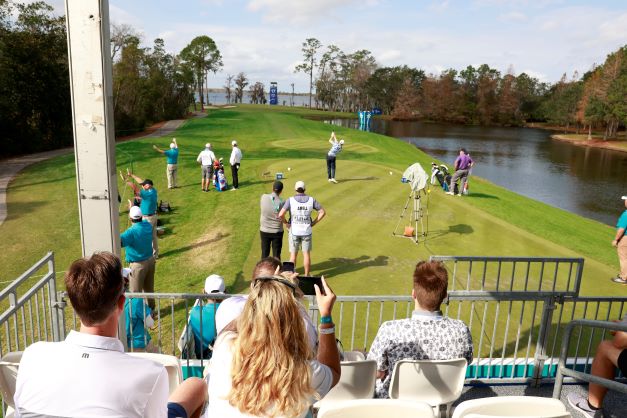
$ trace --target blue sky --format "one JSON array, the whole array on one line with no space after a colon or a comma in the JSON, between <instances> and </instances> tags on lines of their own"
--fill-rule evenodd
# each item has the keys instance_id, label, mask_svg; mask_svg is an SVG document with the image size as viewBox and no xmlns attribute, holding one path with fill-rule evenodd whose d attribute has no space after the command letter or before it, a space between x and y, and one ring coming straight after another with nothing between
<instances>
[{"instance_id":1,"label":"blue sky","mask_svg":"<svg viewBox=\"0 0 627 418\"><path fill-rule=\"evenodd\" d=\"M302 73L294 74L293 69L301 58L300 45L307 37L317 37L324 45L335 44L346 52L368 48L382 66L408 64L435 74L447 68L461 69L468 65L488 64L505 73L511 65L515 73L526 72L545 81L555 82L565 72L571 75L574 70L584 73L595 63L602 63L608 53L627 43L627 0L584 1L580 0L359 0L109 0L112 22L130 24L143 34L144 43L149 46L156 37L164 37L168 50L176 53L197 35L208 35L215 40L223 55L224 69L209 80L212 87L222 87L226 75L244 71L252 81L278 81L280 90L288 90L291 82L295 83L297 91L306 91L309 79ZM62 0L47 0L59 10L63 10Z\"/></svg>"}]
</instances>

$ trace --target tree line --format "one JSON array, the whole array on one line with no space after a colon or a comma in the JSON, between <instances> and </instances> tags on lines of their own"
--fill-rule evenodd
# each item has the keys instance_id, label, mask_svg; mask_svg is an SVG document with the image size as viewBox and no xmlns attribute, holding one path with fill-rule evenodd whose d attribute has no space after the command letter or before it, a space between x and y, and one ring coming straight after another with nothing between
<instances>
[{"instance_id":1,"label":"tree line","mask_svg":"<svg viewBox=\"0 0 627 418\"><path fill-rule=\"evenodd\" d=\"M20 155L73 145L68 58L65 17L54 15L52 7L43 2L24 4L8 0L0 0L0 132L2 132L3 146L0 150L0 156ZM198 93L201 109L205 103L203 91L209 73L218 71L222 66L222 57L214 41L209 36L198 36L177 54L166 53L164 39L155 39L152 47L143 47L141 36L130 25L111 25L111 55L113 63L113 106L116 136L122 136L143 130L150 124L158 121L185 117L191 105L196 106L194 91Z\"/></svg>"},{"instance_id":2,"label":"tree line","mask_svg":"<svg viewBox=\"0 0 627 418\"><path fill-rule=\"evenodd\" d=\"M530 122L547 122L562 126L592 129L605 129L605 138L615 138L619 128L627 124L627 45L609 55L603 64L595 67L580 78L576 73L570 81L565 76L555 84L543 82L524 72L517 75L511 67L504 74L486 64L477 67L469 66L462 70L448 69L436 75L425 73L422 69L405 66L380 67L369 50L363 50L347 53L334 45L323 46L317 38L307 38L302 45L303 60L294 70L309 75L310 101L314 100L313 106L326 110L352 112L375 108L397 119L419 119L466 124L517 126Z\"/></svg>"}]
</instances>

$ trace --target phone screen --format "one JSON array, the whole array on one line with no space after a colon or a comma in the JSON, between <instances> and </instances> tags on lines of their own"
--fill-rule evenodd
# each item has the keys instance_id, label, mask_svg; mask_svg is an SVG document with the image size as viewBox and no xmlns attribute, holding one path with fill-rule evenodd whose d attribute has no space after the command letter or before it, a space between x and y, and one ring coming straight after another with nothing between
<instances>
[{"instance_id":1,"label":"phone screen","mask_svg":"<svg viewBox=\"0 0 627 418\"><path fill-rule=\"evenodd\" d=\"M299 276L298 279L299 284L299 288L302 290L305 295L315 295L315 291L314 284L318 285L319 288L323 295L325 294L324 289L322 283L321 277L315 276Z\"/></svg>"},{"instance_id":2,"label":"phone screen","mask_svg":"<svg viewBox=\"0 0 627 418\"><path fill-rule=\"evenodd\" d=\"M286 261L288 262L283 262L282 271L293 272L295 267L294 263L292 262Z\"/></svg>"}]
</instances>

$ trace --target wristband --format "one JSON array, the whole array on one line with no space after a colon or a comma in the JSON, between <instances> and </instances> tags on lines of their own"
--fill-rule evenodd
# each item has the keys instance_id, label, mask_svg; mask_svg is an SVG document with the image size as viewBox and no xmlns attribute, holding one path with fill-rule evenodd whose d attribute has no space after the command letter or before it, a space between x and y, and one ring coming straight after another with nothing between
<instances>
[{"instance_id":1,"label":"wristband","mask_svg":"<svg viewBox=\"0 0 627 418\"><path fill-rule=\"evenodd\" d=\"M332 318L329 314L329 316L324 316L320 317L320 323L323 324L331 324L332 322Z\"/></svg>"},{"instance_id":2,"label":"wristband","mask_svg":"<svg viewBox=\"0 0 627 418\"><path fill-rule=\"evenodd\" d=\"M328 328L319 328L319 333L322 335L326 335L335 333L335 326Z\"/></svg>"}]
</instances>

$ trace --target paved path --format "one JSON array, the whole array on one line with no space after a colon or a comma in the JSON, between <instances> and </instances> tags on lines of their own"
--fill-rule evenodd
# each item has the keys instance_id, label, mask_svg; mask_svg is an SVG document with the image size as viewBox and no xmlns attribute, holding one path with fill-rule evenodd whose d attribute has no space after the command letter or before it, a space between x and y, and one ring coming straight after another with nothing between
<instances>
[{"instance_id":1,"label":"paved path","mask_svg":"<svg viewBox=\"0 0 627 418\"><path fill-rule=\"evenodd\" d=\"M58 156L67 154L73 152L73 147L61 149L12 158L6 160L0 161L0 226L4 222L7 216L7 212L6 197L9 184L14 177L23 169L33 164ZM169 135L181 126L187 119L169 120L160 128L153 132L144 136L136 137L131 140L135 140L143 138L158 137ZM195 112L194 115L195 118L207 116L205 113Z\"/></svg>"}]
</instances>

